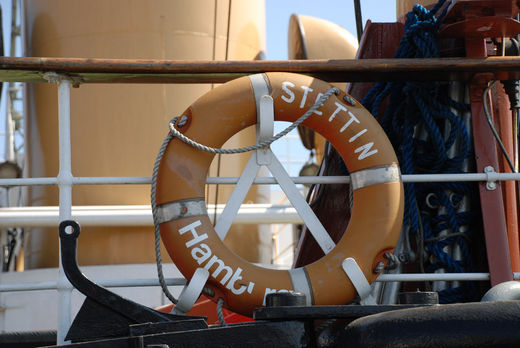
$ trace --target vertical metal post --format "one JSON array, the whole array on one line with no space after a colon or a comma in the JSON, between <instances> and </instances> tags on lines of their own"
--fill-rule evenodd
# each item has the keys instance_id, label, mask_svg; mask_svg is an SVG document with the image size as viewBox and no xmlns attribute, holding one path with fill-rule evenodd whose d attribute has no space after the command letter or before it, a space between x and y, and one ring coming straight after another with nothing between
<instances>
[{"instance_id":1,"label":"vertical metal post","mask_svg":"<svg viewBox=\"0 0 520 348\"><path fill-rule=\"evenodd\" d=\"M59 218L60 222L71 218L72 192L73 177L71 170L71 148L70 125L70 81L63 78L58 78L58 106L59 128L59 158L60 170L57 178L59 190ZM71 324L71 295L73 287L65 276L61 262L61 250L60 252L60 261L58 277L58 285L59 305L58 314L57 343L61 344L65 343L65 338Z\"/></svg>"},{"instance_id":2,"label":"vertical metal post","mask_svg":"<svg viewBox=\"0 0 520 348\"><path fill-rule=\"evenodd\" d=\"M12 88L8 88L6 92L2 95L6 97L6 126L5 124L6 129L5 138L5 156L4 161L16 162L14 147L14 128L12 116L12 102L10 97L11 89Z\"/></svg>"},{"instance_id":3,"label":"vertical metal post","mask_svg":"<svg viewBox=\"0 0 520 348\"><path fill-rule=\"evenodd\" d=\"M489 190L485 183L480 183L479 188L488 262L490 274L491 286L513 279L512 269L508 243L506 222L502 191L502 184L498 184L496 190ZM469 86L472 120L474 148L478 172L483 172L487 166L499 169L496 142L487 122L483 107L482 97L491 77L484 74L477 74ZM487 57L487 50L485 40L480 38L465 38L466 56L471 57Z\"/></svg>"},{"instance_id":4,"label":"vertical metal post","mask_svg":"<svg viewBox=\"0 0 520 348\"><path fill-rule=\"evenodd\" d=\"M505 212L506 226L512 269L513 273L520 271L520 243L519 239L518 214L516 187L517 183L513 181L506 181L501 183L503 186L503 194ZM510 109L510 102L508 96L503 88L502 84L495 84L495 97L496 99L494 119L498 126L498 132L506 152L510 157L514 152L514 144L512 136L513 132L513 127ZM510 168L504 154L499 153L498 158L500 164L502 164L502 171L510 173L514 172L514 163L512 168Z\"/></svg>"},{"instance_id":5,"label":"vertical metal post","mask_svg":"<svg viewBox=\"0 0 520 348\"><path fill-rule=\"evenodd\" d=\"M507 235L507 231L504 206L502 192L502 183L497 183L497 188L493 190L489 190L485 182L480 182L479 186L487 255L490 274L491 286L507 281L512 280L512 269ZM487 85L487 77L478 75L470 85L470 96L472 116L473 121L472 125L474 136L474 144L477 168L477 172L483 172L488 165L494 168L498 168L498 162L496 145L495 140L487 123L482 104L482 96Z\"/></svg>"},{"instance_id":6,"label":"vertical metal post","mask_svg":"<svg viewBox=\"0 0 520 348\"><path fill-rule=\"evenodd\" d=\"M361 9L360 0L354 0L354 7L355 11L356 25L357 35L358 43L359 41L360 43L363 32L362 14Z\"/></svg>"}]
</instances>

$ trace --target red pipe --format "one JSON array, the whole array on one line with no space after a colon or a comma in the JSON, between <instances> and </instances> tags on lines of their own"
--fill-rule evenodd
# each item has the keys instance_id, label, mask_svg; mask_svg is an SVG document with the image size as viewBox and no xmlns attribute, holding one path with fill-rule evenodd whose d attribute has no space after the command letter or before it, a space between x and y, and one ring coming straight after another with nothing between
<instances>
[{"instance_id":1,"label":"red pipe","mask_svg":"<svg viewBox=\"0 0 520 348\"><path fill-rule=\"evenodd\" d=\"M520 245L518 231L518 224L516 183L513 181L504 181L502 187L502 191L505 209L506 224L509 246L512 268L513 272L520 272ZM506 151L513 162L513 156L514 152L513 139L513 132L512 117L510 109L510 103L508 97L501 84L496 84L496 116L494 121L499 127L499 135ZM511 173L512 171L508 163L504 154L499 154L499 158L501 166L501 171Z\"/></svg>"}]
</instances>

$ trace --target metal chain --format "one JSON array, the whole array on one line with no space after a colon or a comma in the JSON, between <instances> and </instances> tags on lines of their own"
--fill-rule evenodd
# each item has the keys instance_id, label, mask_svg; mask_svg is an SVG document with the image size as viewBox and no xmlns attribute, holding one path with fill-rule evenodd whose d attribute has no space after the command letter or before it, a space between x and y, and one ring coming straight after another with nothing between
<instances>
[{"instance_id":1,"label":"metal chain","mask_svg":"<svg viewBox=\"0 0 520 348\"><path fill-rule=\"evenodd\" d=\"M175 136L187 144L206 152L227 154L240 153L251 151L266 147L287 134L303 122L317 110L333 94L339 94L339 88L333 87L320 97L310 109L291 125L281 132L267 140L261 142L252 146L235 149L222 149L212 148L193 141L182 134L173 126L179 117L175 117L169 124L170 131L162 144L156 159L153 170L151 192L151 202L154 225L154 231L155 247L157 271L160 284L162 290L166 296L173 304L177 304L178 300L172 295L167 286L162 267L162 259L160 247L160 233L159 224L157 220L156 191L156 185L159 166L167 146ZM217 314L222 325L226 325L222 311L223 301L220 297L217 306ZM209 293L212 291L205 288L202 292Z\"/></svg>"},{"instance_id":2,"label":"metal chain","mask_svg":"<svg viewBox=\"0 0 520 348\"><path fill-rule=\"evenodd\" d=\"M267 147L275 141L286 135L298 126L314 113L318 108L322 106L327 99L333 94L339 94L339 88L333 87L320 97L311 108L296 121L284 130L269 139L266 140L251 146L233 149L229 149L213 148L199 143L185 136L175 128L175 123L180 116L175 117L169 124L169 128L172 135L178 138L185 143L200 150L211 153L218 154L231 154L248 152Z\"/></svg>"}]
</instances>

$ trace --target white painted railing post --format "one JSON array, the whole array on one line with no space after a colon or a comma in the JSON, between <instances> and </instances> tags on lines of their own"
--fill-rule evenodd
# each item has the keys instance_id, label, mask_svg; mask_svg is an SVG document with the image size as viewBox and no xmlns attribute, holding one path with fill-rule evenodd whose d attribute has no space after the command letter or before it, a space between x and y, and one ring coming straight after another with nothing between
<instances>
[{"instance_id":1,"label":"white painted railing post","mask_svg":"<svg viewBox=\"0 0 520 348\"><path fill-rule=\"evenodd\" d=\"M70 89L71 83L68 77L59 75L54 73L46 73L45 77L49 82L58 84L58 110L59 132L59 173L57 178L57 182L59 189L59 221L69 220L72 216L72 191L73 179L71 167L71 150L70 107ZM62 344L66 343L65 338L70 327L71 323L71 296L73 287L64 274L61 262L61 247L59 260L60 258L57 286L59 301L57 331L57 344Z\"/></svg>"},{"instance_id":2,"label":"white painted railing post","mask_svg":"<svg viewBox=\"0 0 520 348\"><path fill-rule=\"evenodd\" d=\"M59 198L59 220L62 221L71 219L72 195L72 191L73 179L71 167L71 150L70 107L70 81L66 79L60 79L58 86L58 106L59 128L59 158L60 168L58 176ZM61 247L60 250L60 262L58 280L59 309L58 318L57 343L61 344L65 343L65 338L71 324L71 295L73 287L64 274L61 262Z\"/></svg>"}]
</instances>

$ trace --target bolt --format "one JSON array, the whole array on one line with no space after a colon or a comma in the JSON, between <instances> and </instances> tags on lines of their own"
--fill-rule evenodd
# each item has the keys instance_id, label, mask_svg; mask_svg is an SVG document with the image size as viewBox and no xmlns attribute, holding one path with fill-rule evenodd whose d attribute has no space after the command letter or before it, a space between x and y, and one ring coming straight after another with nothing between
<instances>
[{"instance_id":1,"label":"bolt","mask_svg":"<svg viewBox=\"0 0 520 348\"><path fill-rule=\"evenodd\" d=\"M345 101L351 105L351 106L355 106L357 104L355 100L355 99L348 95L346 95L343 97L344 101Z\"/></svg>"},{"instance_id":2,"label":"bolt","mask_svg":"<svg viewBox=\"0 0 520 348\"><path fill-rule=\"evenodd\" d=\"M495 172L494 168L491 166L487 166L484 168L484 172L489 175L487 175L486 189L489 190L495 190L497 187L497 185L495 181L491 181L491 175L489 174L494 174Z\"/></svg>"},{"instance_id":3,"label":"bolt","mask_svg":"<svg viewBox=\"0 0 520 348\"><path fill-rule=\"evenodd\" d=\"M266 307L292 306L306 306L306 295L302 293L298 292L290 291L279 291L281 292L267 294L265 299L266 303Z\"/></svg>"},{"instance_id":4,"label":"bolt","mask_svg":"<svg viewBox=\"0 0 520 348\"><path fill-rule=\"evenodd\" d=\"M398 260L402 263L408 263L410 260L411 259L409 254L405 253L400 253L398 256Z\"/></svg>"}]
</instances>

